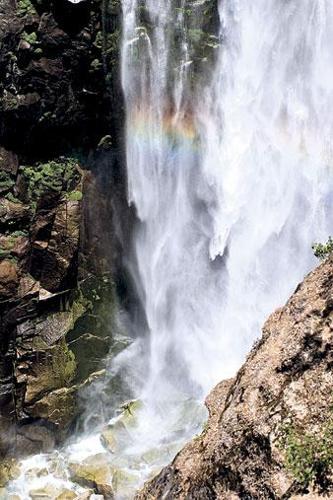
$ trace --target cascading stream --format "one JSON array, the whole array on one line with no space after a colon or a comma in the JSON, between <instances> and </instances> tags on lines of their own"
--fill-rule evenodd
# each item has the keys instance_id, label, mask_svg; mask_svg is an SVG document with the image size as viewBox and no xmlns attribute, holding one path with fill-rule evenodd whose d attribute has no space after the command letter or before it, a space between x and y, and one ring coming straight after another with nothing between
<instances>
[{"instance_id":1,"label":"cascading stream","mask_svg":"<svg viewBox=\"0 0 333 500\"><path fill-rule=\"evenodd\" d=\"M332 232L333 164L331 111L333 104L333 3L329 0L219 0L122 0L123 16L122 78L127 116L126 139L129 203L135 206L138 218L128 263L146 318L146 328L130 346L111 361L112 373L124 378L133 396L142 402L135 415L135 425L123 439L121 449L109 459L135 478L124 489L116 490L116 499L133 498L134 492L148 476L164 465L201 426L205 417L202 400L216 382L234 374L260 332L264 319L277 307L283 304L296 285L315 264L311 246L314 241L325 241ZM73 451L80 458L96 451L96 440L79 441Z\"/></svg>"}]
</instances>

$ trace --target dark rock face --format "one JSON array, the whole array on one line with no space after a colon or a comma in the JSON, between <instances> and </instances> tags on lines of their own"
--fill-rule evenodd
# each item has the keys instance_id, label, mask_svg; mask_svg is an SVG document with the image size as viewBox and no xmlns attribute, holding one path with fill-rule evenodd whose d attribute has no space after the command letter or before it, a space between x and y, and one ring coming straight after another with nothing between
<instances>
[{"instance_id":1,"label":"dark rock face","mask_svg":"<svg viewBox=\"0 0 333 500\"><path fill-rule=\"evenodd\" d=\"M88 0L75 5L66 0L19 0L10 2L6 0L0 14L0 142L10 151L15 151L33 159L50 156L50 152L59 155L77 148L81 150L96 146L102 136L110 133L115 141L122 122L122 99L119 81L119 72L120 2L104 0Z\"/></svg>"},{"instance_id":2,"label":"dark rock face","mask_svg":"<svg viewBox=\"0 0 333 500\"><path fill-rule=\"evenodd\" d=\"M210 415L206 430L185 447L168 466L137 495L136 499L237 499L248 500L302 498L331 498L333 493L331 470L332 442L332 382L333 312L332 301L333 259L332 257L307 277L284 307L272 314L264 326L262 339L254 348L235 379L220 383L206 400Z\"/></svg>"},{"instance_id":3,"label":"dark rock face","mask_svg":"<svg viewBox=\"0 0 333 500\"><path fill-rule=\"evenodd\" d=\"M115 212L126 212L125 182L121 143L123 118L121 89L119 79L120 2L113 0L87 0L75 5L65 0L4 0L0 6L0 352L0 455L33 453L50 449L64 438L78 413L77 391L95 378L94 373L101 370L100 362L110 349L114 303L114 287L121 262L121 233ZM86 361L89 349L93 354L93 362Z\"/></svg>"}]
</instances>

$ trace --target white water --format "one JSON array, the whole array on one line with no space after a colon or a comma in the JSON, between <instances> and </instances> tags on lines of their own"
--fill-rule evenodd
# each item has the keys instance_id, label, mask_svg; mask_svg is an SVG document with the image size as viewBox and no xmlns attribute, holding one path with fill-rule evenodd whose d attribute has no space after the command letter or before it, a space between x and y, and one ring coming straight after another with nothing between
<instances>
[{"instance_id":1,"label":"white water","mask_svg":"<svg viewBox=\"0 0 333 500\"><path fill-rule=\"evenodd\" d=\"M331 2L323 0L237 0L220 2L221 40L217 63L206 84L197 87L193 94L188 88L191 63L186 36L182 38L181 59L175 61L171 48L177 24L184 22L184 14L172 9L170 1L146 0L145 4L155 29L148 33L135 19L139 3L135 0L123 0L124 19L123 84L127 108L127 161L129 184L129 201L136 206L140 222L134 241L132 268L147 318L149 332L144 355L147 368L141 396L155 413L156 402L173 400L180 389L190 396L201 398L221 378L234 374L254 340L260 335L260 328L267 315L284 302L297 283L314 264L311 247L313 240L325 240L332 229L333 158L331 149L333 92L333 7ZM193 8L205 2L186 3Z\"/></svg>"},{"instance_id":2,"label":"white water","mask_svg":"<svg viewBox=\"0 0 333 500\"><path fill-rule=\"evenodd\" d=\"M144 405L137 415L138 421L130 439L116 458L141 477L134 487L170 458L186 439L196 431L203 418L199 403L216 382L235 373L255 339L259 337L262 324L269 313L284 303L297 284L315 264L311 248L312 241L324 241L333 231L332 200L333 196L332 111L333 107L333 3L329 0L225 0L219 2L220 40L215 65L204 64L206 75L191 91L192 54L184 26L187 17L182 6L200 8L204 0L180 2L176 11L171 0L148 0L144 1L153 29L146 30L136 16L142 3L137 0L123 0L124 24L122 75L127 117L127 158L129 202L135 205L139 220L133 241L129 264L147 320L147 328L132 345L112 362L113 371L124 376L133 393ZM171 48L177 30L184 32L175 53ZM74 449L79 455L87 452L85 440ZM117 498L133 498L133 492Z\"/></svg>"}]
</instances>

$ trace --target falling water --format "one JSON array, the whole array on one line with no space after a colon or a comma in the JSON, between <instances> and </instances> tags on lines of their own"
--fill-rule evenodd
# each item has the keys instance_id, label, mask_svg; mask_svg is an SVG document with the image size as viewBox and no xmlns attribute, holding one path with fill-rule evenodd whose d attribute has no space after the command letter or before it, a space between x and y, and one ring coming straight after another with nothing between
<instances>
[{"instance_id":1,"label":"falling water","mask_svg":"<svg viewBox=\"0 0 333 500\"><path fill-rule=\"evenodd\" d=\"M128 262L146 318L146 325L132 345L112 362L114 373L121 373L133 393L141 402L131 440L124 443L120 454L128 470L135 470L140 475L129 494L118 493L118 498L133 498L133 491L155 468L164 464L203 422L202 400L216 382L235 373L256 338L267 315L286 300L296 285L315 264L311 248L312 241L324 241L333 230L331 204L333 193L332 109L333 105L333 3L329 0L226 0L217 2L213 0L123 0L123 21L122 80L126 104L127 124L126 136L129 203L136 207L138 221Z\"/></svg>"},{"instance_id":2,"label":"falling water","mask_svg":"<svg viewBox=\"0 0 333 500\"><path fill-rule=\"evenodd\" d=\"M123 85L127 109L127 157L129 202L135 205L140 221L134 238L132 268L147 318L148 334L144 356L147 368L141 396L151 408L157 402L173 400L180 391L188 396L201 398L218 380L234 373L255 339L266 316L285 301L297 283L314 264L311 248L312 241L325 239L332 228L332 216L329 205L332 197L332 122L330 115L333 98L332 4L324 0L289 0L224 1L219 3L220 30L215 49L217 55L210 59L204 55L197 65L198 54L193 53L193 45L210 47L203 25L206 16L215 9L212 1L192 1L124 0ZM193 43L193 30L199 39L199 43ZM141 20L144 9L146 25ZM178 39L179 28L183 37Z\"/></svg>"}]
</instances>

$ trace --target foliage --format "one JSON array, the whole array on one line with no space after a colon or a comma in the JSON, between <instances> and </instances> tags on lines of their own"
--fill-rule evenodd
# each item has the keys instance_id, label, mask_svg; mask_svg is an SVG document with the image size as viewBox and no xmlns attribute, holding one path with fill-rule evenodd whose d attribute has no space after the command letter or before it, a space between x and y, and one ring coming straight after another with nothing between
<instances>
[{"instance_id":1,"label":"foliage","mask_svg":"<svg viewBox=\"0 0 333 500\"><path fill-rule=\"evenodd\" d=\"M79 174L76 168L77 162L73 159L64 159L60 161L51 161L44 164L40 164L35 167L21 167L20 171L27 185L28 197L32 202L36 202L41 196L47 192L56 192L60 193L64 191L72 190L77 184L79 180Z\"/></svg>"},{"instance_id":2,"label":"foliage","mask_svg":"<svg viewBox=\"0 0 333 500\"><path fill-rule=\"evenodd\" d=\"M72 192L68 193L67 198L68 201L81 201L83 196L81 191L70 191Z\"/></svg>"},{"instance_id":3,"label":"foliage","mask_svg":"<svg viewBox=\"0 0 333 500\"><path fill-rule=\"evenodd\" d=\"M0 170L0 187L1 191L4 191L9 190L13 187L15 183L11 178L10 174L2 170Z\"/></svg>"},{"instance_id":4,"label":"foliage","mask_svg":"<svg viewBox=\"0 0 333 500\"><path fill-rule=\"evenodd\" d=\"M28 34L25 30L21 35L21 39L25 41L31 45L33 45L37 43L37 35L35 32L29 33Z\"/></svg>"},{"instance_id":5,"label":"foliage","mask_svg":"<svg viewBox=\"0 0 333 500\"><path fill-rule=\"evenodd\" d=\"M17 12L19 16L32 15L34 15L36 12L35 8L30 0L19 0L17 4Z\"/></svg>"},{"instance_id":6,"label":"foliage","mask_svg":"<svg viewBox=\"0 0 333 500\"><path fill-rule=\"evenodd\" d=\"M322 485L327 477L332 473L333 467L333 415L317 434L307 434L292 425L288 425L283 428L279 444L285 455L285 463L286 467L300 484L307 487L312 483L315 486Z\"/></svg>"},{"instance_id":7,"label":"foliage","mask_svg":"<svg viewBox=\"0 0 333 500\"><path fill-rule=\"evenodd\" d=\"M195 28L197 29L189 29L188 32L190 40L193 44L199 44L205 36L206 35L203 30L199 29Z\"/></svg>"},{"instance_id":8,"label":"foliage","mask_svg":"<svg viewBox=\"0 0 333 500\"><path fill-rule=\"evenodd\" d=\"M333 249L333 240L331 236L330 236L325 244L319 243L315 243L311 246L314 252L315 257L316 257L321 260L324 260L332 253Z\"/></svg>"}]
</instances>

